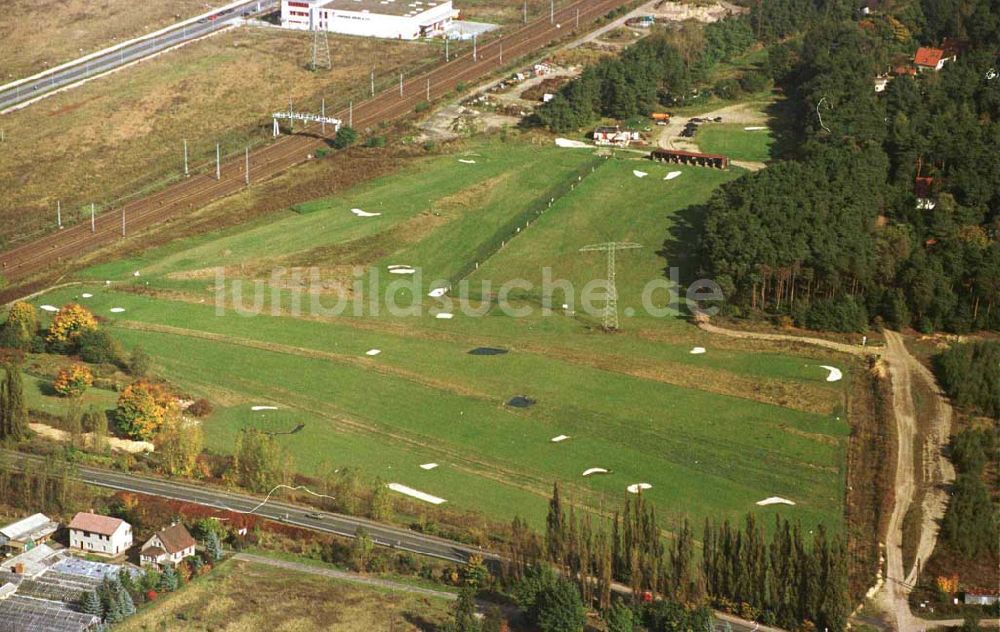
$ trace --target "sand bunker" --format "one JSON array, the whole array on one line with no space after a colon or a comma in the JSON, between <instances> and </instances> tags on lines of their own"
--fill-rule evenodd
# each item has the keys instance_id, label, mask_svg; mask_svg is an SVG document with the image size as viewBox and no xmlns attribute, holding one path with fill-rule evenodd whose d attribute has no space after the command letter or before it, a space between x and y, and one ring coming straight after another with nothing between
<instances>
[{"instance_id":1,"label":"sand bunker","mask_svg":"<svg viewBox=\"0 0 1000 632\"><path fill-rule=\"evenodd\" d=\"M438 505L447 502L446 500L414 489L407 486L396 483L389 483L388 488L399 493L433 504Z\"/></svg>"},{"instance_id":2,"label":"sand bunker","mask_svg":"<svg viewBox=\"0 0 1000 632\"><path fill-rule=\"evenodd\" d=\"M429 297L437 298L442 296L448 292L448 288L443 287L441 288L436 288L431 290L428 294Z\"/></svg>"},{"instance_id":3,"label":"sand bunker","mask_svg":"<svg viewBox=\"0 0 1000 632\"><path fill-rule=\"evenodd\" d=\"M452 319L454 315L454 314L446 312L436 313L435 318L440 319Z\"/></svg>"},{"instance_id":4,"label":"sand bunker","mask_svg":"<svg viewBox=\"0 0 1000 632\"><path fill-rule=\"evenodd\" d=\"M91 298L93 295L90 293L82 293L81 296L83 298Z\"/></svg>"},{"instance_id":5,"label":"sand bunker","mask_svg":"<svg viewBox=\"0 0 1000 632\"><path fill-rule=\"evenodd\" d=\"M598 467L594 467L586 470L581 475L585 477L593 474L602 473L608 473L608 469Z\"/></svg>"},{"instance_id":6,"label":"sand bunker","mask_svg":"<svg viewBox=\"0 0 1000 632\"><path fill-rule=\"evenodd\" d=\"M60 310L56 307L51 305L45 304L46 305L42 305L38 308L40 309L47 312L57 312Z\"/></svg>"},{"instance_id":7,"label":"sand bunker","mask_svg":"<svg viewBox=\"0 0 1000 632\"><path fill-rule=\"evenodd\" d=\"M465 164L476 164L476 160L462 159L458 159L458 162Z\"/></svg>"},{"instance_id":8,"label":"sand bunker","mask_svg":"<svg viewBox=\"0 0 1000 632\"><path fill-rule=\"evenodd\" d=\"M366 350L366 355L369 356L376 356L380 354L382 350L378 349L371 349L367 351Z\"/></svg>"},{"instance_id":9,"label":"sand bunker","mask_svg":"<svg viewBox=\"0 0 1000 632\"><path fill-rule=\"evenodd\" d=\"M566 440L570 438L569 436L565 435L559 435L550 439L551 442L561 442Z\"/></svg>"},{"instance_id":10,"label":"sand bunker","mask_svg":"<svg viewBox=\"0 0 1000 632\"><path fill-rule=\"evenodd\" d=\"M826 379L827 382L834 382L842 380L842 374L841 370L835 367L824 365L820 365L822 368L826 369L829 373Z\"/></svg>"},{"instance_id":11,"label":"sand bunker","mask_svg":"<svg viewBox=\"0 0 1000 632\"><path fill-rule=\"evenodd\" d=\"M392 274L413 274L417 271L415 269L409 266L401 265L394 265L392 266L388 266L388 271Z\"/></svg>"},{"instance_id":12,"label":"sand bunker","mask_svg":"<svg viewBox=\"0 0 1000 632\"><path fill-rule=\"evenodd\" d=\"M633 173L636 177L641 178L646 177L649 173L637 170L633 170Z\"/></svg>"},{"instance_id":13,"label":"sand bunker","mask_svg":"<svg viewBox=\"0 0 1000 632\"><path fill-rule=\"evenodd\" d=\"M426 464L421 464L419 467L424 470L432 470L438 467L438 463L424 463Z\"/></svg>"},{"instance_id":14,"label":"sand bunker","mask_svg":"<svg viewBox=\"0 0 1000 632\"><path fill-rule=\"evenodd\" d=\"M471 350L467 353L471 355L485 356L502 355L508 353L508 350L500 348L484 347L478 347Z\"/></svg>"},{"instance_id":15,"label":"sand bunker","mask_svg":"<svg viewBox=\"0 0 1000 632\"><path fill-rule=\"evenodd\" d=\"M626 488L629 493L636 494L641 491L646 490L652 488L652 485L647 483L637 483L630 485Z\"/></svg>"},{"instance_id":16,"label":"sand bunker","mask_svg":"<svg viewBox=\"0 0 1000 632\"><path fill-rule=\"evenodd\" d=\"M256 405L251 407L252 412L253 411L274 410L278 410L278 407L269 405Z\"/></svg>"},{"instance_id":17,"label":"sand bunker","mask_svg":"<svg viewBox=\"0 0 1000 632\"><path fill-rule=\"evenodd\" d=\"M689 354L702 354L706 353L706 349L703 347L694 347L690 350Z\"/></svg>"},{"instance_id":18,"label":"sand bunker","mask_svg":"<svg viewBox=\"0 0 1000 632\"><path fill-rule=\"evenodd\" d=\"M781 504L790 505L794 506L796 503L790 500L781 497L773 496L757 502L756 505L761 506L771 505L776 504Z\"/></svg>"},{"instance_id":19,"label":"sand bunker","mask_svg":"<svg viewBox=\"0 0 1000 632\"><path fill-rule=\"evenodd\" d=\"M138 277L140 276L140 272L139 271L135 271L133 274L134 277Z\"/></svg>"},{"instance_id":20,"label":"sand bunker","mask_svg":"<svg viewBox=\"0 0 1000 632\"><path fill-rule=\"evenodd\" d=\"M765 126L749 126L744 128L745 131L759 131L769 129Z\"/></svg>"},{"instance_id":21,"label":"sand bunker","mask_svg":"<svg viewBox=\"0 0 1000 632\"><path fill-rule=\"evenodd\" d=\"M121 313L125 312L125 308L119 307L114 307L110 309L110 312L115 313Z\"/></svg>"},{"instance_id":22,"label":"sand bunker","mask_svg":"<svg viewBox=\"0 0 1000 632\"><path fill-rule=\"evenodd\" d=\"M358 208L352 208L351 211L355 216L362 217L371 217L380 216L382 213L372 212L367 212L362 210Z\"/></svg>"},{"instance_id":23,"label":"sand bunker","mask_svg":"<svg viewBox=\"0 0 1000 632\"><path fill-rule=\"evenodd\" d=\"M682 171L670 171L664 178L664 180L671 180L676 178L681 175Z\"/></svg>"},{"instance_id":24,"label":"sand bunker","mask_svg":"<svg viewBox=\"0 0 1000 632\"><path fill-rule=\"evenodd\" d=\"M590 146L583 142L579 141L572 140L564 138L556 138L555 143L558 147L567 148L589 148Z\"/></svg>"}]
</instances>

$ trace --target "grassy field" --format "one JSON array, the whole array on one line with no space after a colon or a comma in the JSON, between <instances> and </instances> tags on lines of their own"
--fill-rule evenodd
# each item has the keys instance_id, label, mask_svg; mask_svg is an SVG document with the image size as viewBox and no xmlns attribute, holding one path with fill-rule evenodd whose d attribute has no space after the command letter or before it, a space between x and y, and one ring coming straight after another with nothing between
<instances>
[{"instance_id":1,"label":"grassy field","mask_svg":"<svg viewBox=\"0 0 1000 632\"><path fill-rule=\"evenodd\" d=\"M727 155L733 160L765 162L771 158L770 151L773 139L768 130L745 130L742 124L705 124L699 128L695 140L703 152Z\"/></svg>"},{"instance_id":2,"label":"grassy field","mask_svg":"<svg viewBox=\"0 0 1000 632\"><path fill-rule=\"evenodd\" d=\"M207 9L204 0L173 0L169 2L134 2L130 0L104 0L98 3L87 0L8 0L0 17L0 57L3 61L0 84L34 74L104 48L159 29L181 20L204 13Z\"/></svg>"},{"instance_id":3,"label":"grassy field","mask_svg":"<svg viewBox=\"0 0 1000 632\"><path fill-rule=\"evenodd\" d=\"M270 137L270 113L288 107L289 101L304 108L318 109L323 96L330 107L347 100L350 88L362 89L373 64L387 82L395 68L423 63L437 54L437 47L431 44L330 36L333 71L310 72L306 67L311 43L308 33L246 28L217 35L176 50L4 116L2 123L7 135L0 157L0 170L12 185L0 202L0 237L21 239L54 226L56 201L62 202L64 223L89 215L89 203L101 204L140 190L159 180L180 177L183 167L183 140L188 139L192 166L214 163L215 143L221 143L224 154L242 152L245 145L266 142ZM72 148L73 160L66 160L66 148Z\"/></svg>"},{"instance_id":4,"label":"grassy field","mask_svg":"<svg viewBox=\"0 0 1000 632\"><path fill-rule=\"evenodd\" d=\"M549 200L551 187L562 179L574 185L492 257L484 260L470 281L540 280L543 265L577 285L604 274L603 257L576 251L594 241L633 239L646 247L621 256L618 274L622 308L636 306L645 284L688 256L684 237L692 221L683 210L736 173L683 168L681 178L664 182L665 168L630 156L599 161L592 172L576 176L593 162L590 152L562 150L524 142L483 141L467 146L460 154L421 159L401 173L246 227L193 238L84 272L82 285L54 291L37 300L57 305L79 299L100 315L127 349L141 343L155 358L156 370L192 395L209 397L218 407L204 425L208 448L228 453L243 426L283 431L305 423L303 431L281 438L301 472L314 472L323 462L360 467L369 477L403 483L446 499L455 508L480 510L505 520L517 512L540 525L553 479L562 481L571 501L598 511L618 505L628 484L650 482L648 497L673 515L737 519L761 499L775 494L797 501L781 511L811 524L841 525L844 453L848 433L842 384L827 384L821 364L838 363L848 375L854 368L835 355L711 338L671 313L624 318L624 332L608 336L594 327L594 318L558 310L515 318L488 302L481 318L457 312L453 321L433 318L439 301L426 299L421 314L310 315L311 293L299 294L303 309L297 316L289 277L261 296L265 314L250 318L234 311L234 281L266 281L274 267L320 266L328 283L314 294L327 306L357 268L384 271L374 286L407 302L425 294L435 278L450 275L525 207ZM418 288L393 288L404 281L383 273L390 263L421 267L423 281ZM503 347L511 352L500 356L473 356L467 351L480 346ZM504 405L515 394L538 401L526 410ZM606 467L612 474L582 478L589 467ZM226 287L217 292L216 266L226 272ZM350 208L383 213L378 217L356 218ZM277 411L250 411L261 403L278 406ZM518 307L537 305L527 291ZM429 461L441 464L431 472L417 467ZM692 346L706 346L706 355L691 355ZM561 433L572 438L559 444L549 440Z\"/></svg>"},{"instance_id":5,"label":"grassy field","mask_svg":"<svg viewBox=\"0 0 1000 632\"><path fill-rule=\"evenodd\" d=\"M239 561L230 561L172 594L164 595L116 628L124 632L199 630L253 632L290 632L318 630L344 632L366 632L373 630L417 631L448 621L450 601L357 585L304 573Z\"/></svg>"}]
</instances>

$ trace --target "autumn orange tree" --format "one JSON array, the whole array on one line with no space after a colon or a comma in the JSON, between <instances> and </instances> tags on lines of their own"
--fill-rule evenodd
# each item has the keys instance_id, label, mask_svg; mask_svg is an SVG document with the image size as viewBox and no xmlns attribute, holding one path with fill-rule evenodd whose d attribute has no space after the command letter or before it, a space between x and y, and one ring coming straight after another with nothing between
<instances>
[{"instance_id":1,"label":"autumn orange tree","mask_svg":"<svg viewBox=\"0 0 1000 632\"><path fill-rule=\"evenodd\" d=\"M179 407L175 397L165 386L140 379L126 387L119 397L115 417L116 426L120 433L130 438L140 440L149 440L156 435L166 422L175 420L179 414Z\"/></svg>"},{"instance_id":2,"label":"autumn orange tree","mask_svg":"<svg viewBox=\"0 0 1000 632\"><path fill-rule=\"evenodd\" d=\"M62 368L57 374L53 383L53 387L55 391L64 396L71 397L79 397L93 382L93 376L91 371L86 365L79 363Z\"/></svg>"},{"instance_id":3,"label":"autumn orange tree","mask_svg":"<svg viewBox=\"0 0 1000 632\"><path fill-rule=\"evenodd\" d=\"M61 308L54 318L49 328L47 342L54 345L75 345L81 334L87 331L92 331L98 328L97 321L91 312L79 304L71 303Z\"/></svg>"}]
</instances>

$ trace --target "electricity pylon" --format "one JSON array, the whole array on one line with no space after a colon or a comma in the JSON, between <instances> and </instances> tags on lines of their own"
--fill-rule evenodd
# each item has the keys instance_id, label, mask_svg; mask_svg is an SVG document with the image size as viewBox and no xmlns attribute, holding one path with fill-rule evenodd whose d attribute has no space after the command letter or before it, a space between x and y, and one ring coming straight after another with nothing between
<instances>
[{"instance_id":1,"label":"electricity pylon","mask_svg":"<svg viewBox=\"0 0 1000 632\"><path fill-rule=\"evenodd\" d=\"M321 68L328 70L332 68L327 31L319 29L313 29L312 57L310 69L315 71Z\"/></svg>"},{"instance_id":2,"label":"electricity pylon","mask_svg":"<svg viewBox=\"0 0 1000 632\"><path fill-rule=\"evenodd\" d=\"M619 329L616 281L616 252L621 250L642 248L640 244L629 242L604 242L585 246L579 250L580 252L601 251L607 252L607 295L603 319L603 328L607 331L615 331Z\"/></svg>"}]
</instances>

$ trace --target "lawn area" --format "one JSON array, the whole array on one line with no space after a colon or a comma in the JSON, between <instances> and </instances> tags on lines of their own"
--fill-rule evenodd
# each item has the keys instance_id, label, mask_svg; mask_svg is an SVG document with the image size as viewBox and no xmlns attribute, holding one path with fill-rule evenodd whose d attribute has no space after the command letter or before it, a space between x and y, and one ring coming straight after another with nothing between
<instances>
[{"instance_id":1,"label":"lawn area","mask_svg":"<svg viewBox=\"0 0 1000 632\"><path fill-rule=\"evenodd\" d=\"M415 287L399 289L403 302L426 293L435 278L450 277L527 206L549 200L552 187L567 178L574 185L492 257L482 260L472 282L541 281L543 266L578 286L606 272L602 253L578 253L581 246L598 241L635 240L645 247L620 256L618 279L621 307L638 307L645 283L661 277L668 264L683 262L684 248L662 242L680 239L689 221L683 210L738 173L683 167L681 177L666 182L667 167L625 157L600 161L590 173L591 152L490 140L468 144L459 154L424 159L401 172L255 225L190 239L84 272L82 285L59 289L37 299L57 306L76 299L92 309L127 350L140 344L155 358L155 371L192 396L207 396L217 408L203 424L208 449L229 453L241 428L252 426L279 433L303 424L302 431L280 437L300 472L313 473L323 464L359 467L369 478L401 483L446 499L450 508L479 510L504 521L516 513L541 526L552 481L560 480L573 503L598 512L618 505L630 483L650 482L646 496L672 515L738 519L750 509L767 518L779 510L753 504L775 494L797 502L780 513L838 529L841 523L847 422L843 417L844 387L824 382L831 356L712 338L673 315L625 317L623 333L606 335L585 318L554 311L518 318L491 307L480 317L457 312L453 320L437 320L425 309L418 315L373 314L325 316L310 312L311 294L300 296L305 313L293 314L295 292L287 281L261 295L265 314L250 317L233 310L233 287L217 291L214 268L221 267L229 280L266 281L274 266L320 266L336 284L350 279L352 268L385 270L387 264L412 264L424 274ZM478 356L467 353L480 345L505 348L506 355ZM521 410L504 403L519 394L537 402ZM382 277L376 284L383 292L407 280ZM605 467L611 474L583 478L580 473L591 467ZM383 213L376 217L356 218L350 208ZM253 405L277 405L275 411L250 411ZM708 348L706 355L690 354L696 344ZM430 472L417 467L430 461L440 465ZM848 376L855 368L836 358ZM330 288L315 291L328 303ZM519 305L532 304L528 290Z\"/></svg>"},{"instance_id":2,"label":"lawn area","mask_svg":"<svg viewBox=\"0 0 1000 632\"><path fill-rule=\"evenodd\" d=\"M115 628L124 632L202 630L252 632L284 632L322 630L342 632L367 632L374 630L418 631L448 621L450 601L425 596L365 586L300 572L240 561L228 561L207 576L197 579L175 592L161 597Z\"/></svg>"},{"instance_id":3,"label":"lawn area","mask_svg":"<svg viewBox=\"0 0 1000 632\"><path fill-rule=\"evenodd\" d=\"M746 130L744 125L738 124L713 124L700 125L695 140L700 148L707 153L714 153L728 156L733 160L763 162L770 160L770 148L773 142L773 138L768 130Z\"/></svg>"}]
</instances>

